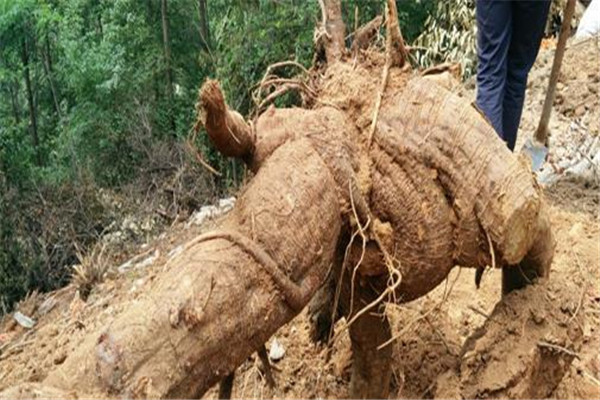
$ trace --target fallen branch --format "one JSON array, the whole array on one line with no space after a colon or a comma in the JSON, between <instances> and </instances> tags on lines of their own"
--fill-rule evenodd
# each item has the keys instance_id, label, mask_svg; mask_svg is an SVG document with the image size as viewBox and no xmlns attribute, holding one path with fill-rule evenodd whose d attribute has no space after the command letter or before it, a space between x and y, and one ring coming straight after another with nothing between
<instances>
[{"instance_id":1,"label":"fallen branch","mask_svg":"<svg viewBox=\"0 0 600 400\"><path fill-rule=\"evenodd\" d=\"M196 134L194 132L193 138L186 140L186 146L190 154L192 154L198 163L212 174L220 177L222 174L214 168L207 162L204 160L199 151L194 145Z\"/></svg>"}]
</instances>

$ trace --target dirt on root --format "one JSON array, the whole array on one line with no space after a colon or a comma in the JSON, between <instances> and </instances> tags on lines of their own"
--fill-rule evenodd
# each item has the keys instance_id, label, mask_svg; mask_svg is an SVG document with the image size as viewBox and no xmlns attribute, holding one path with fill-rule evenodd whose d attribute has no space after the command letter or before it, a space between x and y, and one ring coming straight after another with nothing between
<instances>
[{"instance_id":1,"label":"dirt on root","mask_svg":"<svg viewBox=\"0 0 600 400\"><path fill-rule=\"evenodd\" d=\"M456 268L439 287L419 300L403 305L389 305L386 311L390 318L394 337L393 387L390 398L443 398L511 396L540 394L552 398L600 398L600 261L599 192L597 180L576 178L558 174L556 179L544 189L557 245L549 283L536 296L515 293L515 311L511 314L505 306L497 306L500 296L500 271L485 271L479 290L475 286L473 270ZM81 343L87 332L109 324L127 302L142 296L166 261L177 254L183 244L211 226L207 224L201 227L179 223L162 237L144 247L132 268L110 274L105 281L94 288L85 303L72 285L49 294L34 294L19 304L18 310L36 320L33 329L22 328L9 314L0 321L0 391L20 382L40 382L51 368L62 363ZM275 338L285 350L284 356L273 365L276 388L268 388L258 355L253 355L237 369L233 393L235 398L343 398L348 396L351 360L350 342L347 333L341 334L331 347L313 344L310 339L308 317L305 311L276 333L266 346L271 347ZM565 100L556 107L552 124L555 156L560 157L561 141L573 131L567 128L573 123L579 124L588 135L598 136L598 48L594 42L568 48L560 92ZM526 350L532 347L550 356L549 368L560 364L561 357L572 357L573 361L558 387L550 387L542 380L536 380L538 391L511 386L510 375L535 372L528 369L534 361ZM523 119L523 131L530 134L538 118L545 89L543 78L548 74L552 52L548 50L541 54L532 76ZM368 129L375 97L343 93L343 99L368 98L367 104L335 104L356 111L356 127ZM377 92L379 79L356 85ZM580 347L573 348L568 341L577 336L582 338ZM218 390L214 387L204 398L217 398ZM335 330L344 330L345 322L339 321ZM391 85L396 85L399 77L390 76ZM528 296L529 304L518 300L519 296ZM578 102L583 102L584 112L578 111ZM368 80L380 75L367 73ZM488 332L476 340L482 329Z\"/></svg>"}]
</instances>

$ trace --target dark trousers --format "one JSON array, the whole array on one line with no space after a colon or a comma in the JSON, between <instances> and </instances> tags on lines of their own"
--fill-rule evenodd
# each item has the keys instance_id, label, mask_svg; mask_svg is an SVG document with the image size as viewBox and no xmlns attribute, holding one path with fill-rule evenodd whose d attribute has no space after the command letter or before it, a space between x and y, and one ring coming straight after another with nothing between
<instances>
[{"instance_id":1,"label":"dark trousers","mask_svg":"<svg viewBox=\"0 0 600 400\"><path fill-rule=\"evenodd\" d=\"M476 16L478 32L477 44L478 48L477 94L476 103L490 121L497 133L507 144L510 149L514 149L523 106L528 74L538 53L546 22L551 0L476 0Z\"/></svg>"}]
</instances>

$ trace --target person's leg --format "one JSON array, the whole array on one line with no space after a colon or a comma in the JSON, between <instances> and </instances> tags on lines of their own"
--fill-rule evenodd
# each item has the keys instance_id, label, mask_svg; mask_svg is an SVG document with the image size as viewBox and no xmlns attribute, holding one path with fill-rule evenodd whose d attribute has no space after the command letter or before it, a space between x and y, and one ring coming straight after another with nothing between
<instances>
[{"instance_id":1,"label":"person's leg","mask_svg":"<svg viewBox=\"0 0 600 400\"><path fill-rule=\"evenodd\" d=\"M507 54L511 36L511 6L509 2L501 0L476 0L476 18L478 31L477 44L478 61L477 82L477 91L476 104L486 116L500 137L504 138L502 125L503 117L502 106L505 88Z\"/></svg>"},{"instance_id":2,"label":"person's leg","mask_svg":"<svg viewBox=\"0 0 600 400\"><path fill-rule=\"evenodd\" d=\"M512 35L508 52L507 63L506 84L503 102L503 115L502 122L504 138L507 142L509 149L514 149L523 106L528 74L537 56L544 31L550 5L550 0L536 0L530 1L520 0L511 2L512 6Z\"/></svg>"}]
</instances>

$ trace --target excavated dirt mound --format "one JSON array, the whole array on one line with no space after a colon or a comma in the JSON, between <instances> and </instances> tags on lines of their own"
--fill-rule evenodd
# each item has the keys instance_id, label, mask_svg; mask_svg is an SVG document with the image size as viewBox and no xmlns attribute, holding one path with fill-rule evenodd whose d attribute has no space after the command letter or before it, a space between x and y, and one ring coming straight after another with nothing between
<instances>
[{"instance_id":1,"label":"excavated dirt mound","mask_svg":"<svg viewBox=\"0 0 600 400\"><path fill-rule=\"evenodd\" d=\"M394 356L392 398L445 398L511 396L549 396L555 398L600 398L600 334L600 268L600 230L598 226L598 188L593 181L574 181L561 174L545 191L550 205L549 212L557 243L550 281L547 285L512 294L505 304L497 305L500 298L500 274L498 270L485 272L479 291L475 287L473 270L455 269L439 287L421 299L404 305L389 305L386 311L391 320L395 340L392 344ZM187 228L181 223L172 228L165 236L145 247L130 268L115 272L103 283L94 288L86 302L81 301L73 285L46 295L33 295L19 305L18 310L36 321L32 329L24 328L7 315L0 323L0 391L21 382L40 382L51 368L62 363L81 343L86 333L111 324L112 318L121 312L124 304L141 296L167 261L181 251L181 245L211 226ZM314 345L310 340L308 317L304 312L275 334L268 346L277 360L274 365L276 388L269 388L265 381L261 363L255 354L237 369L233 395L240 398L280 398L347 397L350 377L350 340L345 332L329 347ZM565 60L567 77L558 93L582 92L587 113L577 116L576 107L557 108L552 128L558 153L561 138L571 123L581 120L582 126L592 126L594 113L598 111L598 97L588 85L598 86L597 76L590 78L589 71L598 71L596 47L569 48ZM376 97L352 91L367 88L374 94L379 86L379 74L364 73L365 81L353 87L326 88L329 101L354 112L356 126L367 131ZM524 130L528 131L539 114L537 102L544 87L533 74L524 117ZM564 377L557 387L536 376L542 370ZM528 375L535 386L520 387L518 376ZM339 102L362 97L365 101L344 105L336 103L336 93L340 93ZM391 75L390 87L405 83L401 77ZM205 398L215 398L218 392L215 388L206 394ZM339 321L335 330L344 329L345 321ZM535 68L548 70L548 64L538 64ZM599 134L590 127L589 135ZM381 66L377 59L372 68ZM540 56L551 58L551 52Z\"/></svg>"}]
</instances>

